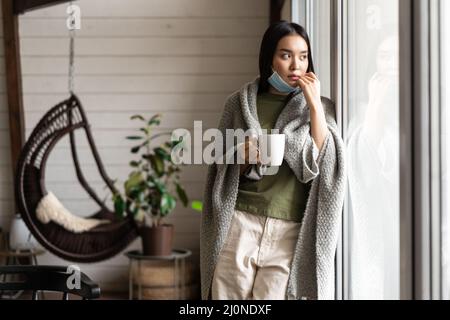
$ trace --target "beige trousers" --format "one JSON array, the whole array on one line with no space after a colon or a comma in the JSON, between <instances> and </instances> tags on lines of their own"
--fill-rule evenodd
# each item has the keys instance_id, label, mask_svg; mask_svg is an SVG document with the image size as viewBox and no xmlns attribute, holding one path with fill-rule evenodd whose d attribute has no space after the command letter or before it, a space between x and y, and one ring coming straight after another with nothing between
<instances>
[{"instance_id":1,"label":"beige trousers","mask_svg":"<svg viewBox=\"0 0 450 320\"><path fill-rule=\"evenodd\" d=\"M215 300L247 300L252 299L259 300L266 299L281 300L285 299L288 279L293 255L300 229L300 223L262 216L235 210L229 231L218 260L214 273L211 291L211 298Z\"/></svg>"}]
</instances>

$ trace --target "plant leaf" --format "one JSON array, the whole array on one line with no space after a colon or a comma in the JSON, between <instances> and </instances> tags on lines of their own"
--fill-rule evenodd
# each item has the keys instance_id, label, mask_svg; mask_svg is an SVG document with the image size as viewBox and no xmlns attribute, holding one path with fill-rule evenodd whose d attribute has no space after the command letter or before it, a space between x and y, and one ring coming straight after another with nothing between
<instances>
[{"instance_id":1,"label":"plant leaf","mask_svg":"<svg viewBox=\"0 0 450 320\"><path fill-rule=\"evenodd\" d=\"M127 196L135 201L141 201L141 194L143 194L145 190L145 184L140 183L136 186L133 186L128 189L127 192Z\"/></svg>"},{"instance_id":2,"label":"plant leaf","mask_svg":"<svg viewBox=\"0 0 450 320\"><path fill-rule=\"evenodd\" d=\"M191 208L197 211L202 212L203 210L203 205L202 201L196 200L195 200L191 202Z\"/></svg>"},{"instance_id":3,"label":"plant leaf","mask_svg":"<svg viewBox=\"0 0 450 320\"><path fill-rule=\"evenodd\" d=\"M135 171L131 173L128 179L125 183L125 190L126 194L130 194L133 188L136 188L143 180L142 173L138 171Z\"/></svg>"},{"instance_id":4,"label":"plant leaf","mask_svg":"<svg viewBox=\"0 0 450 320\"><path fill-rule=\"evenodd\" d=\"M144 117L141 115L134 115L129 118L132 120L138 119L144 121L145 121Z\"/></svg>"},{"instance_id":5,"label":"plant leaf","mask_svg":"<svg viewBox=\"0 0 450 320\"><path fill-rule=\"evenodd\" d=\"M163 175L164 173L164 162L162 158L156 155L151 155L148 157L153 168L159 177Z\"/></svg>"},{"instance_id":6,"label":"plant leaf","mask_svg":"<svg viewBox=\"0 0 450 320\"><path fill-rule=\"evenodd\" d=\"M155 147L154 150L155 154L159 155L159 156L165 160L170 161L171 161L171 158L170 154L168 154L166 150L160 147Z\"/></svg>"},{"instance_id":7,"label":"plant leaf","mask_svg":"<svg viewBox=\"0 0 450 320\"><path fill-rule=\"evenodd\" d=\"M146 181L146 185L150 188L153 188L157 185L152 181Z\"/></svg>"},{"instance_id":8,"label":"plant leaf","mask_svg":"<svg viewBox=\"0 0 450 320\"><path fill-rule=\"evenodd\" d=\"M116 214L122 217L124 215L125 207L125 203L121 195L117 194L114 194L113 197L114 209Z\"/></svg>"},{"instance_id":9,"label":"plant leaf","mask_svg":"<svg viewBox=\"0 0 450 320\"><path fill-rule=\"evenodd\" d=\"M131 147L131 152L134 153L138 153L141 147L141 145L137 146L136 146L132 148Z\"/></svg>"},{"instance_id":10,"label":"plant leaf","mask_svg":"<svg viewBox=\"0 0 450 320\"><path fill-rule=\"evenodd\" d=\"M150 118L150 121L149 119L148 124L149 126L154 124L158 125L160 124L160 120L161 114L157 114Z\"/></svg>"},{"instance_id":11,"label":"plant leaf","mask_svg":"<svg viewBox=\"0 0 450 320\"><path fill-rule=\"evenodd\" d=\"M160 194L162 194L166 193L166 188L164 184L157 178L153 177L155 176L150 176L149 178L151 182L153 182L157 189Z\"/></svg>"},{"instance_id":12,"label":"plant leaf","mask_svg":"<svg viewBox=\"0 0 450 320\"><path fill-rule=\"evenodd\" d=\"M135 160L132 161L128 164L132 167L138 167L141 163L141 161L133 161Z\"/></svg>"},{"instance_id":13,"label":"plant leaf","mask_svg":"<svg viewBox=\"0 0 450 320\"><path fill-rule=\"evenodd\" d=\"M185 191L181 186L180 184L176 183L176 191L178 195L178 196L182 202L184 206L185 207L186 207L188 203L188 199Z\"/></svg>"},{"instance_id":14,"label":"plant leaf","mask_svg":"<svg viewBox=\"0 0 450 320\"><path fill-rule=\"evenodd\" d=\"M138 194L137 197L139 201L140 205L141 204L145 202L145 194L144 189L140 189Z\"/></svg>"},{"instance_id":15,"label":"plant leaf","mask_svg":"<svg viewBox=\"0 0 450 320\"><path fill-rule=\"evenodd\" d=\"M164 145L169 148L173 147L172 146L172 142L165 142Z\"/></svg>"},{"instance_id":16,"label":"plant leaf","mask_svg":"<svg viewBox=\"0 0 450 320\"><path fill-rule=\"evenodd\" d=\"M164 193L161 198L161 203L160 201L161 209L161 215L164 216L168 214L174 209L176 205L176 201L174 197L168 193Z\"/></svg>"},{"instance_id":17,"label":"plant leaf","mask_svg":"<svg viewBox=\"0 0 450 320\"><path fill-rule=\"evenodd\" d=\"M127 136L126 139L131 140L140 140L144 138L141 136Z\"/></svg>"}]
</instances>

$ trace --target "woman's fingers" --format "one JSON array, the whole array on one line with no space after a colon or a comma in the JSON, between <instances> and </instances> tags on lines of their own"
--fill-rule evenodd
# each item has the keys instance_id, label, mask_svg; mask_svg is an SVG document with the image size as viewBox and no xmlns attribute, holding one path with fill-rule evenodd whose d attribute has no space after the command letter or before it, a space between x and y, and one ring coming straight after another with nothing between
<instances>
[{"instance_id":1,"label":"woman's fingers","mask_svg":"<svg viewBox=\"0 0 450 320\"><path fill-rule=\"evenodd\" d=\"M315 79L305 75L302 75L304 76L299 77L307 83L312 83L316 80Z\"/></svg>"},{"instance_id":2,"label":"woman's fingers","mask_svg":"<svg viewBox=\"0 0 450 320\"><path fill-rule=\"evenodd\" d=\"M303 89L308 83L304 78L299 78L298 82Z\"/></svg>"},{"instance_id":3,"label":"woman's fingers","mask_svg":"<svg viewBox=\"0 0 450 320\"><path fill-rule=\"evenodd\" d=\"M245 144L245 148L247 149L251 146L256 146L256 143L255 143L251 141L247 141Z\"/></svg>"},{"instance_id":4,"label":"woman's fingers","mask_svg":"<svg viewBox=\"0 0 450 320\"><path fill-rule=\"evenodd\" d=\"M306 74L302 76L303 78L308 80L309 82L313 82L317 79L313 77Z\"/></svg>"},{"instance_id":5,"label":"woman's fingers","mask_svg":"<svg viewBox=\"0 0 450 320\"><path fill-rule=\"evenodd\" d=\"M310 72L305 74L317 80L319 80L315 74L316 73Z\"/></svg>"},{"instance_id":6,"label":"woman's fingers","mask_svg":"<svg viewBox=\"0 0 450 320\"><path fill-rule=\"evenodd\" d=\"M256 151L256 160L259 161L260 157L260 153L258 147L257 149L257 144L256 142L251 140L247 140L245 143L245 149L244 147L245 153L245 162L248 163L250 162L250 156L254 157L254 151L255 149ZM251 154L250 151L251 150L253 151Z\"/></svg>"}]
</instances>

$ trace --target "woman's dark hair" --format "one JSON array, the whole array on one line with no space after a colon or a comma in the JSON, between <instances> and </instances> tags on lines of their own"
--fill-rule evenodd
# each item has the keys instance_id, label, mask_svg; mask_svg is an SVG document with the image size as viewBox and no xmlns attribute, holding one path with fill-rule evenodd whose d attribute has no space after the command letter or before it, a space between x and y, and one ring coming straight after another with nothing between
<instances>
[{"instance_id":1,"label":"woman's dark hair","mask_svg":"<svg viewBox=\"0 0 450 320\"><path fill-rule=\"evenodd\" d=\"M314 72L314 68L313 63L310 43L308 35L305 29L301 26L295 23L291 23L284 20L271 24L264 34L260 48L259 61L260 79L259 88L259 92L267 92L269 88L268 78L272 75L272 67L273 57L279 41L285 36L295 34L300 35L306 42L308 46L308 68L307 72Z\"/></svg>"}]
</instances>

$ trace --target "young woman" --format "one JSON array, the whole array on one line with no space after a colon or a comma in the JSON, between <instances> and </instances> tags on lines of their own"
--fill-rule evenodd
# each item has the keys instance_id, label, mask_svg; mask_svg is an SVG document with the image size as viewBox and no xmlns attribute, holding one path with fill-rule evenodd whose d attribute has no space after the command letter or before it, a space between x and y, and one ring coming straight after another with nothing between
<instances>
[{"instance_id":1,"label":"young woman","mask_svg":"<svg viewBox=\"0 0 450 320\"><path fill-rule=\"evenodd\" d=\"M215 163L209 167L205 192L201 234L201 259L202 297L216 299L311 299L332 298L334 294L334 259L344 194L345 169L343 144L336 125L334 107L330 100L320 96L320 80L315 76L308 34L298 24L281 21L270 26L263 36L259 59L260 76L227 98L219 127L224 136L227 129L277 130L286 135L284 159L276 174L266 175L268 167L261 163L257 139L247 139L241 150L235 147L234 151L245 151L245 164ZM257 163L250 161L249 156L251 148L257 149Z\"/></svg>"}]
</instances>

